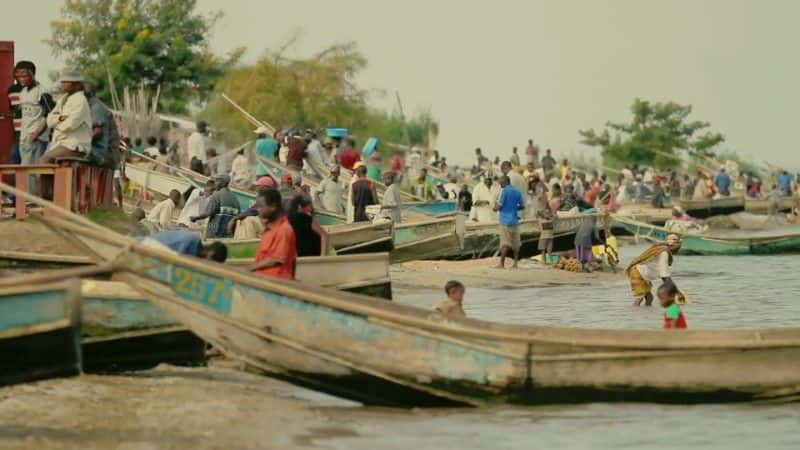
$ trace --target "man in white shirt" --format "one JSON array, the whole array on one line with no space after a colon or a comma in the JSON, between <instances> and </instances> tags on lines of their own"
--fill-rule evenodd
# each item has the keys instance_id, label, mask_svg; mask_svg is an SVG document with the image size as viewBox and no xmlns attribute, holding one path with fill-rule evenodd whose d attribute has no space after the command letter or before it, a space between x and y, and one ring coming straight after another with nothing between
<instances>
[{"instance_id":1,"label":"man in white shirt","mask_svg":"<svg viewBox=\"0 0 800 450\"><path fill-rule=\"evenodd\" d=\"M400 194L399 188L395 182L396 176L395 172L388 171L383 174L383 181L386 187L381 202L380 217L390 220L394 223L400 223L402 219L401 207L402 201Z\"/></svg>"},{"instance_id":2,"label":"man in white shirt","mask_svg":"<svg viewBox=\"0 0 800 450\"><path fill-rule=\"evenodd\" d=\"M202 162L205 162L207 158L207 124L203 121L198 121L196 125L196 131L190 134L187 140L187 151L189 159L195 157Z\"/></svg>"},{"instance_id":3,"label":"man in white shirt","mask_svg":"<svg viewBox=\"0 0 800 450\"><path fill-rule=\"evenodd\" d=\"M329 176L322 180L316 188L314 192L314 199L319 207L324 210L337 213L342 213L342 197L343 191L339 180L340 170L339 165L328 165Z\"/></svg>"},{"instance_id":4,"label":"man in white shirt","mask_svg":"<svg viewBox=\"0 0 800 450\"><path fill-rule=\"evenodd\" d=\"M31 61L19 61L15 67L16 77L21 87L19 94L19 106L21 110L20 138L19 143L20 163L24 165L37 164L47 149L49 138L48 127L46 121L47 114L54 108L54 102L51 96L35 78L36 68ZM38 176L29 175L28 180L28 191L38 194Z\"/></svg>"},{"instance_id":5,"label":"man in white shirt","mask_svg":"<svg viewBox=\"0 0 800 450\"><path fill-rule=\"evenodd\" d=\"M500 189L499 185L493 183L493 180L489 177L484 177L483 182L476 185L472 194L473 204L470 214L470 220L485 223L497 222L497 213L493 211L500 193Z\"/></svg>"},{"instance_id":6,"label":"man in white shirt","mask_svg":"<svg viewBox=\"0 0 800 450\"><path fill-rule=\"evenodd\" d=\"M252 166L247 158L244 154L244 148L238 151L236 156L232 162L231 173L230 171L231 182L231 186L237 189L244 190L248 190L253 181L253 175Z\"/></svg>"},{"instance_id":7,"label":"man in white shirt","mask_svg":"<svg viewBox=\"0 0 800 450\"><path fill-rule=\"evenodd\" d=\"M523 196L527 193L528 189L528 184L524 176L512 168L512 164L508 161L504 161L501 165L501 170L502 174L509 177L510 183L513 187L519 191Z\"/></svg>"},{"instance_id":8,"label":"man in white shirt","mask_svg":"<svg viewBox=\"0 0 800 450\"><path fill-rule=\"evenodd\" d=\"M180 204L181 193L174 189L170 191L169 198L157 204L150 212L147 216L146 219L154 223L161 229L169 228L171 224L172 219L175 208Z\"/></svg>"},{"instance_id":9,"label":"man in white shirt","mask_svg":"<svg viewBox=\"0 0 800 450\"><path fill-rule=\"evenodd\" d=\"M44 164L51 164L59 157L78 157L85 158L90 153L92 137L92 119L89 104L83 92L82 75L75 69L64 69L61 74L59 81L65 94L57 100L56 105L47 117L47 125L53 129L52 141L49 149L42 157L40 162Z\"/></svg>"}]
</instances>

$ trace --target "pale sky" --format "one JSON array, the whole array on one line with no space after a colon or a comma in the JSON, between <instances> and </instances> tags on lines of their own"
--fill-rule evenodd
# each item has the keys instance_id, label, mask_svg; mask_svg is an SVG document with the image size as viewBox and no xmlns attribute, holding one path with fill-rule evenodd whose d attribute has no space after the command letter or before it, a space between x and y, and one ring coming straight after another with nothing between
<instances>
[{"instance_id":1,"label":"pale sky","mask_svg":"<svg viewBox=\"0 0 800 450\"><path fill-rule=\"evenodd\" d=\"M558 154L582 150L577 130L629 118L628 108L635 97L693 104L695 119L707 120L728 138L723 147L793 168L800 167L800 159L794 139L800 101L800 59L798 55L800 0L543 0L475 2L405 0L401 1L368 0L311 1L199 0L201 10L222 9L226 14L212 36L212 47L220 53L241 45L247 47L246 61L253 61L265 48L278 45L296 29L305 31L297 53L304 56L337 41L356 41L370 63L360 80L363 87L386 90L390 96L374 104L393 106L393 91L399 90L407 113L430 107L441 123L439 149L453 162L471 161L474 147L480 146L490 155L508 156L513 145L522 148L529 137ZM49 20L57 17L61 1L30 0L10 14L0 16L0 40L16 40L18 58L33 59L45 72L59 67L42 40L49 36Z\"/></svg>"}]
</instances>

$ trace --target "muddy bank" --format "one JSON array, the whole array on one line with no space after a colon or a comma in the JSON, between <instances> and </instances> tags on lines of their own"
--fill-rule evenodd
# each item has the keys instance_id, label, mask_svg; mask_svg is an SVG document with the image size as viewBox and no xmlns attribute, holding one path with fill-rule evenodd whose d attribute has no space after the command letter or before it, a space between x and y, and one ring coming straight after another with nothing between
<instances>
[{"instance_id":1,"label":"muddy bank","mask_svg":"<svg viewBox=\"0 0 800 450\"><path fill-rule=\"evenodd\" d=\"M85 375L75 378L51 380L2 388L0 394L0 448L29 449L160 449L164 448L221 449L306 448L316 440L351 432L340 427L326 427L328 420L314 407L325 406L326 401L332 406L348 406L348 402L321 396L272 379L223 367L185 368L164 365L152 370L121 375Z\"/></svg>"},{"instance_id":2,"label":"muddy bank","mask_svg":"<svg viewBox=\"0 0 800 450\"><path fill-rule=\"evenodd\" d=\"M515 288L578 285L584 285L617 281L624 277L624 273L618 269L617 273L607 272L577 273L559 270L528 260L520 260L518 269L501 269L495 268L499 262L499 258L487 258L483 259L460 261L415 261L391 266L391 273L393 292L403 292L418 290L441 289L448 280L457 279L465 283L468 287L495 288ZM506 265L510 264L507 260Z\"/></svg>"}]
</instances>

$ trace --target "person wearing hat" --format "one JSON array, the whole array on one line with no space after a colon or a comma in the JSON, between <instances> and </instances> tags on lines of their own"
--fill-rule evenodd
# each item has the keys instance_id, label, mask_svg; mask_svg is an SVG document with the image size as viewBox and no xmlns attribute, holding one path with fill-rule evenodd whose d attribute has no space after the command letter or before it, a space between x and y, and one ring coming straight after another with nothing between
<instances>
[{"instance_id":1,"label":"person wearing hat","mask_svg":"<svg viewBox=\"0 0 800 450\"><path fill-rule=\"evenodd\" d=\"M216 184L216 190L209 200L204 212L197 216L191 217L191 222L195 222L202 219L209 218L205 236L207 238L224 238L233 237L228 224L241 212L241 208L238 198L229 190L230 176L223 175L215 178Z\"/></svg>"},{"instance_id":2,"label":"person wearing hat","mask_svg":"<svg viewBox=\"0 0 800 450\"><path fill-rule=\"evenodd\" d=\"M198 121L196 124L196 131L191 133L187 140L187 150L189 159L194 158L204 163L207 161L207 149L208 145L207 130L207 123L203 121Z\"/></svg>"},{"instance_id":3,"label":"person wearing hat","mask_svg":"<svg viewBox=\"0 0 800 450\"><path fill-rule=\"evenodd\" d=\"M21 87L19 94L19 107L21 111L19 135L19 145L20 163L24 165L37 164L47 149L49 136L46 117L56 104L51 96L35 78L36 68L31 61L19 61L15 68L16 79ZM38 189L35 184L38 177L28 176L28 192L38 193Z\"/></svg>"},{"instance_id":4,"label":"person wearing hat","mask_svg":"<svg viewBox=\"0 0 800 450\"><path fill-rule=\"evenodd\" d=\"M41 164L53 164L59 157L86 157L90 154L92 139L92 121L89 103L83 91L82 76L78 70L67 68L62 71L59 81L65 94L58 99L53 109L47 116L47 125L53 130L51 143L49 148L40 159Z\"/></svg>"},{"instance_id":5,"label":"person wearing hat","mask_svg":"<svg viewBox=\"0 0 800 450\"><path fill-rule=\"evenodd\" d=\"M665 283L674 283L671 277L671 269L675 256L681 248L681 237L675 233L667 236L666 243L653 245L631 261L626 271L634 298L634 305L639 306L644 299L646 306L651 306L653 301L652 286L653 281L661 280ZM683 295L679 294L679 304L684 299Z\"/></svg>"}]
</instances>

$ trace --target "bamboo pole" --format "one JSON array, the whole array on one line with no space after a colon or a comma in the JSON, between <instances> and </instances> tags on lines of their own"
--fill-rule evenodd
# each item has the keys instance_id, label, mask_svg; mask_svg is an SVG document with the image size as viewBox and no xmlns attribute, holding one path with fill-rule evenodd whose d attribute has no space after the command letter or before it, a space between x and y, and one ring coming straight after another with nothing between
<instances>
[{"instance_id":1,"label":"bamboo pole","mask_svg":"<svg viewBox=\"0 0 800 450\"><path fill-rule=\"evenodd\" d=\"M225 93L221 93L222 98L229 102L232 106L245 116L245 118L249 121L254 125L258 126L262 126L268 129L272 135L277 130L273 126L266 122L260 121L253 116L236 102L229 97Z\"/></svg>"}]
</instances>

